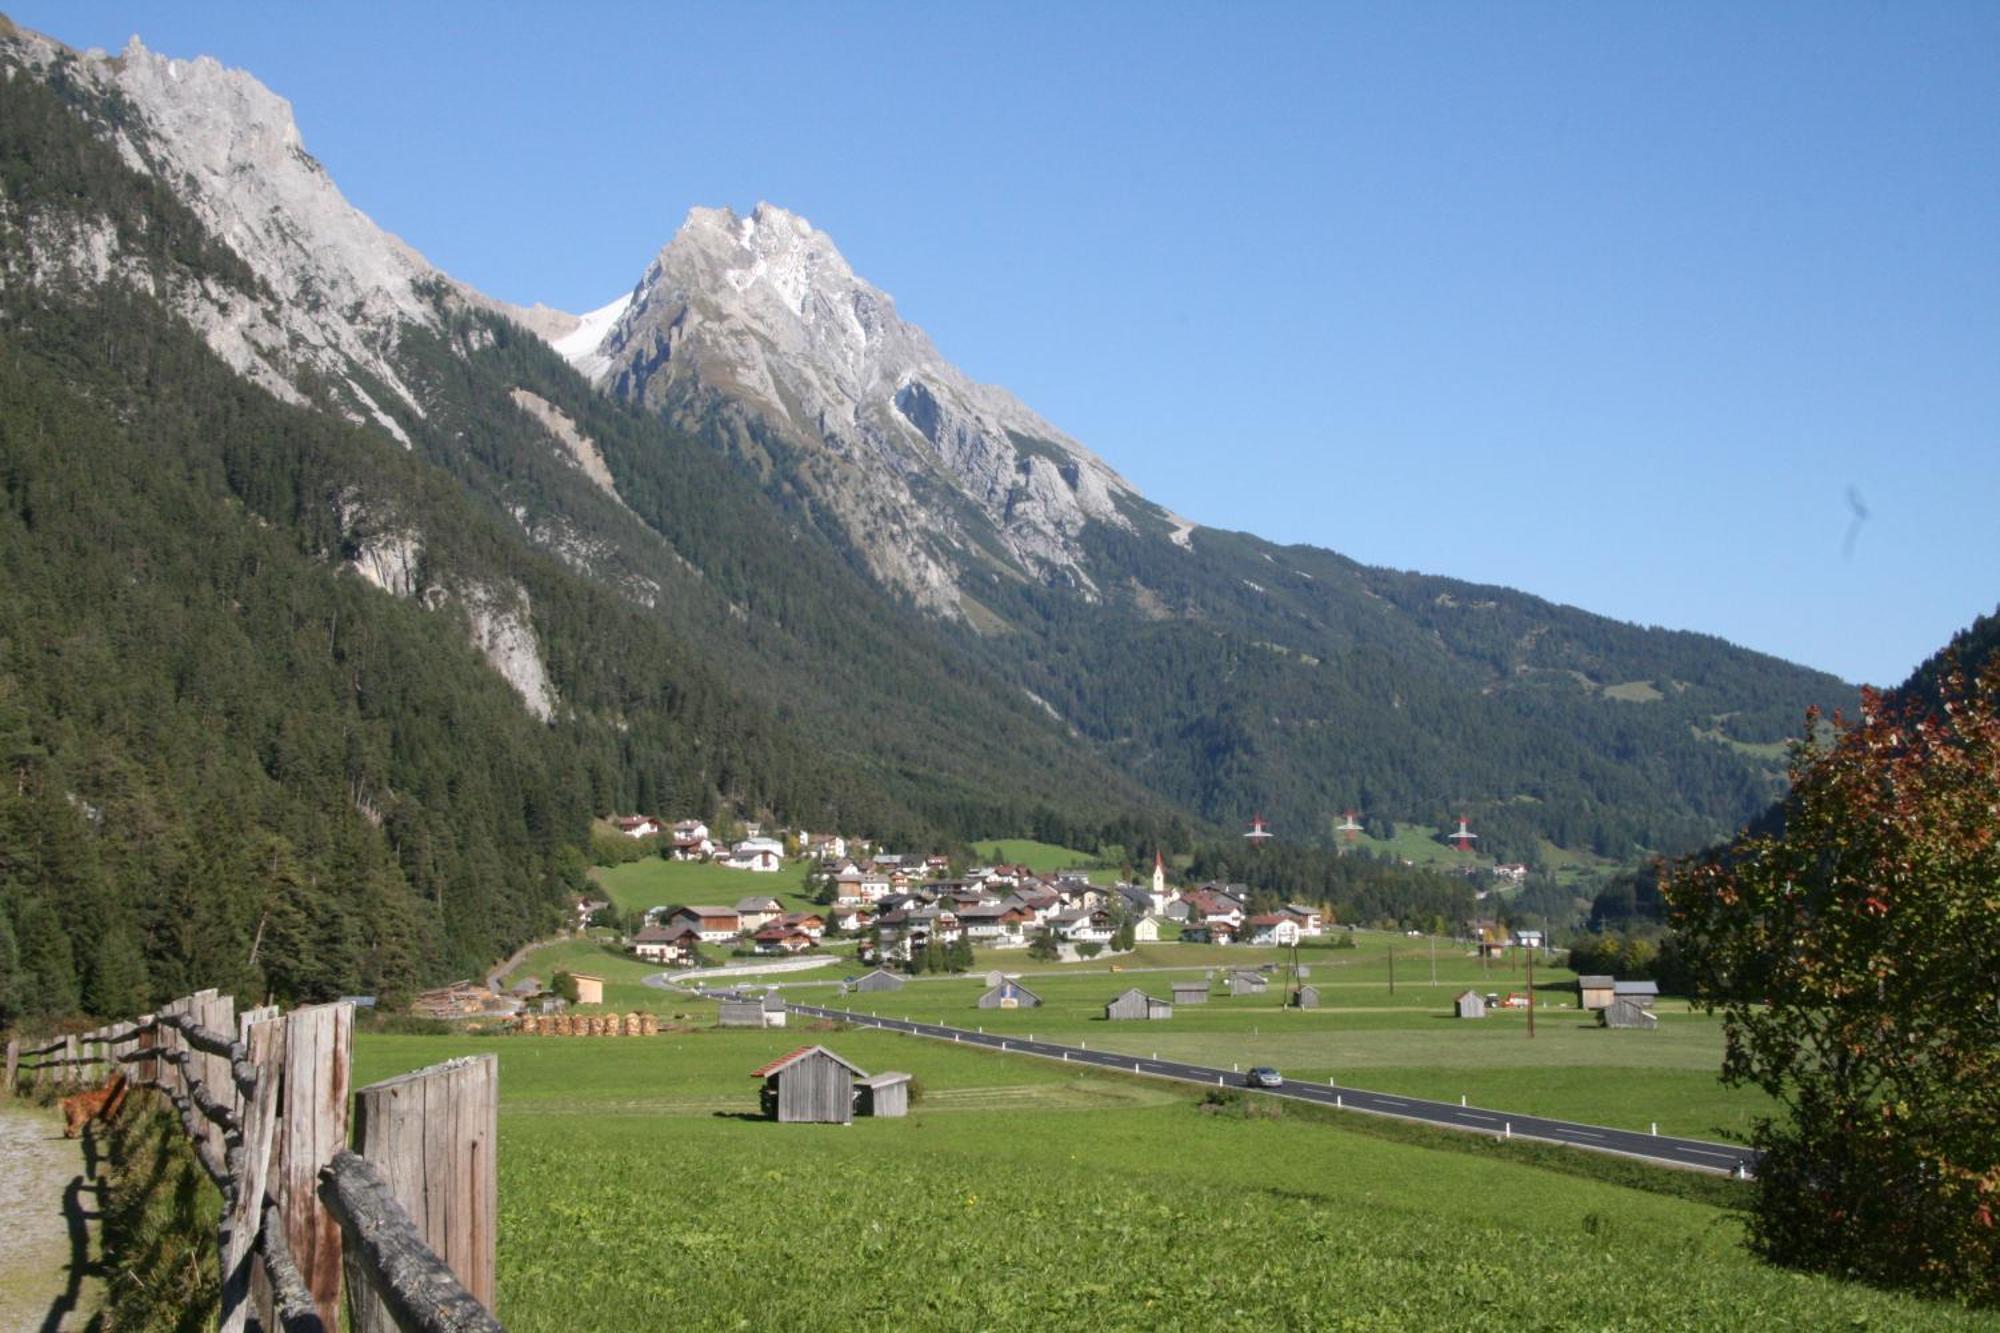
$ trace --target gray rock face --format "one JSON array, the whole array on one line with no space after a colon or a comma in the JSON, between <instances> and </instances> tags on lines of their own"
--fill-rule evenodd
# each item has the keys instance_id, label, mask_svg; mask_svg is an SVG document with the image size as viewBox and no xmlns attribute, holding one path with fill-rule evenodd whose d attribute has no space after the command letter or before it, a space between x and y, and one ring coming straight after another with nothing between
<instances>
[{"instance_id":1,"label":"gray rock face","mask_svg":"<svg viewBox=\"0 0 2000 1333\"><path fill-rule=\"evenodd\" d=\"M761 203L748 217L723 209L695 209L622 305L608 306L601 337L570 335L556 340L557 349L609 391L671 414L721 399L746 407L765 426L814 456L809 478L882 577L940 612L961 612L956 575L978 561L1000 558L1020 572L1095 593L1078 538L1087 522L1132 525L1120 498L1141 499L1130 483L1001 388L975 383L943 358L922 330L898 318L892 298L857 277L826 235L786 210ZM939 483L963 504L939 504Z\"/></svg>"},{"instance_id":2,"label":"gray rock face","mask_svg":"<svg viewBox=\"0 0 2000 1333\"><path fill-rule=\"evenodd\" d=\"M307 369L334 389L352 419L377 425L408 445L405 430L356 377L363 371L418 418L426 406L404 381L394 355L405 325L437 328L443 311L462 304L501 312L550 337L573 321L557 312L516 310L457 284L350 204L302 143L289 103L244 71L228 69L210 57L179 61L150 51L135 36L121 53L73 52L45 36L10 26L0 33L0 55L32 72L68 58L73 78L122 99L129 113L114 143L129 165L165 180L211 232L240 257L267 291L253 294L214 285L156 293L183 315L225 361L284 400L303 401L294 382ZM118 256L84 250L75 266L97 281L136 276Z\"/></svg>"},{"instance_id":3,"label":"gray rock face","mask_svg":"<svg viewBox=\"0 0 2000 1333\"><path fill-rule=\"evenodd\" d=\"M33 77L66 60L71 77L122 100L126 113L112 141L127 165L165 180L210 232L244 260L260 290L246 291L215 282L163 278L140 258L123 254L108 220L3 216L29 240L26 266L0 279L46 285L124 283L147 290L184 318L237 371L288 402L305 402L296 378L308 369L333 388L348 415L411 445L403 425L360 381L367 377L419 419L427 409L399 372L396 349L408 327L439 328L447 312L468 306L497 311L549 338L571 330L576 319L547 309L519 311L457 284L352 206L303 147L288 103L249 75L205 58L185 62L154 54L134 39L120 54L80 53L0 19L0 64ZM555 715L557 697L544 665L526 591L516 583L466 580L451 588L426 583L423 535L350 494L336 500L350 570L383 591L439 611L460 608L469 638L535 717L547 721ZM553 407L529 394L521 404L596 484L609 488L609 475L595 446Z\"/></svg>"}]
</instances>

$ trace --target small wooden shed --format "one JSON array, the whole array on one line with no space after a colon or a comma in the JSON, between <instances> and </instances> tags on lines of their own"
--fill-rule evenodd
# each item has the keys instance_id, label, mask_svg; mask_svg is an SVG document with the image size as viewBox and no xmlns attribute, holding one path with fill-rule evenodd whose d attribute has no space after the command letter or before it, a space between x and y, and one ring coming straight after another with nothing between
<instances>
[{"instance_id":1,"label":"small wooden shed","mask_svg":"<svg viewBox=\"0 0 2000 1333\"><path fill-rule=\"evenodd\" d=\"M1175 982L1170 985L1172 1002L1178 1005L1204 1005L1209 997L1209 984L1205 981L1200 982Z\"/></svg>"},{"instance_id":2,"label":"small wooden shed","mask_svg":"<svg viewBox=\"0 0 2000 1333\"><path fill-rule=\"evenodd\" d=\"M1607 1028L1651 1030L1657 1027L1658 1016L1635 999L1620 997L1598 1012L1600 1023Z\"/></svg>"},{"instance_id":3,"label":"small wooden shed","mask_svg":"<svg viewBox=\"0 0 2000 1333\"><path fill-rule=\"evenodd\" d=\"M1652 1009L1659 995L1657 982L1649 980L1614 981L1614 1002L1621 1000L1628 1000L1644 1008Z\"/></svg>"},{"instance_id":4,"label":"small wooden shed","mask_svg":"<svg viewBox=\"0 0 2000 1333\"><path fill-rule=\"evenodd\" d=\"M1267 980L1261 973L1247 971L1232 971L1228 976L1229 995L1235 996L1264 994L1267 988Z\"/></svg>"},{"instance_id":5,"label":"small wooden shed","mask_svg":"<svg viewBox=\"0 0 2000 1333\"><path fill-rule=\"evenodd\" d=\"M1470 989L1455 998L1455 1017L1463 1019L1486 1017L1486 1000L1479 992Z\"/></svg>"},{"instance_id":6,"label":"small wooden shed","mask_svg":"<svg viewBox=\"0 0 2000 1333\"><path fill-rule=\"evenodd\" d=\"M1042 1001L1038 996L1015 980L1003 978L1000 982L982 994L976 1002L979 1009L1010 1009L1040 1007Z\"/></svg>"},{"instance_id":7,"label":"small wooden shed","mask_svg":"<svg viewBox=\"0 0 2000 1333\"><path fill-rule=\"evenodd\" d=\"M759 1103L764 1114L782 1123L852 1123L856 1078L865 1077L865 1072L822 1046L814 1045L797 1049L753 1071L751 1077L763 1080Z\"/></svg>"},{"instance_id":8,"label":"small wooden shed","mask_svg":"<svg viewBox=\"0 0 2000 1333\"><path fill-rule=\"evenodd\" d=\"M581 1005L598 1005L603 1003L604 995L604 978L588 974L572 973L571 976L576 985L578 994L577 1003Z\"/></svg>"},{"instance_id":9,"label":"small wooden shed","mask_svg":"<svg viewBox=\"0 0 2000 1333\"><path fill-rule=\"evenodd\" d=\"M1173 1006L1171 1002L1153 997L1135 987L1123 992L1105 1006L1105 1018L1111 1021L1144 1020L1163 1020L1172 1018Z\"/></svg>"},{"instance_id":10,"label":"small wooden shed","mask_svg":"<svg viewBox=\"0 0 2000 1333\"><path fill-rule=\"evenodd\" d=\"M1588 1011L1602 1010L1615 999L1615 979L1607 975L1585 975L1577 978L1581 1009Z\"/></svg>"},{"instance_id":11,"label":"small wooden shed","mask_svg":"<svg viewBox=\"0 0 2000 1333\"><path fill-rule=\"evenodd\" d=\"M860 1116L887 1117L902 1117L907 1115L912 1075L902 1072L892 1071L857 1079L855 1084L857 1095L856 1114Z\"/></svg>"},{"instance_id":12,"label":"small wooden shed","mask_svg":"<svg viewBox=\"0 0 2000 1333\"><path fill-rule=\"evenodd\" d=\"M851 988L857 992L883 992L900 990L906 982L906 978L888 970L878 968L860 977Z\"/></svg>"},{"instance_id":13,"label":"small wooden shed","mask_svg":"<svg viewBox=\"0 0 2000 1333\"><path fill-rule=\"evenodd\" d=\"M719 1003L718 1027L786 1027L786 1009L783 1001L773 994L759 998L729 998Z\"/></svg>"},{"instance_id":14,"label":"small wooden shed","mask_svg":"<svg viewBox=\"0 0 2000 1333\"><path fill-rule=\"evenodd\" d=\"M1319 1007L1320 1000L1318 988L1309 984L1298 988L1291 996L1291 1006L1301 1009L1315 1009Z\"/></svg>"}]
</instances>

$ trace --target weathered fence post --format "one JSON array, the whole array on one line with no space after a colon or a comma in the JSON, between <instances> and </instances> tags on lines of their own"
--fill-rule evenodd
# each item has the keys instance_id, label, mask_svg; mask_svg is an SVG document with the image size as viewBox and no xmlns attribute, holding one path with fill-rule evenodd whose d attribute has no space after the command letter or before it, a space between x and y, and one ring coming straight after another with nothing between
<instances>
[{"instance_id":1,"label":"weathered fence post","mask_svg":"<svg viewBox=\"0 0 2000 1333\"><path fill-rule=\"evenodd\" d=\"M490 1054L456 1059L363 1088L356 1094L355 1150L379 1169L393 1198L407 1211L420 1239L448 1266L468 1293L489 1311L494 1307L497 1233L497 1057ZM396 1327L382 1301L351 1272L349 1288L355 1333L388 1333Z\"/></svg>"},{"instance_id":2,"label":"weathered fence post","mask_svg":"<svg viewBox=\"0 0 2000 1333\"><path fill-rule=\"evenodd\" d=\"M251 1276L256 1238L261 1222L274 1138L277 1130L283 1050L283 1025L270 1017L244 1026L242 1039L248 1063L256 1069L254 1095L238 1098L242 1150L235 1197L227 1202L222 1231L220 1333L243 1333L250 1312ZM272 1327L267 1319L259 1326Z\"/></svg>"},{"instance_id":3,"label":"weathered fence post","mask_svg":"<svg viewBox=\"0 0 2000 1333\"><path fill-rule=\"evenodd\" d=\"M5 1092L11 1097L18 1091L16 1082L19 1065L19 1038L11 1038L7 1045L5 1061Z\"/></svg>"},{"instance_id":4,"label":"weathered fence post","mask_svg":"<svg viewBox=\"0 0 2000 1333\"><path fill-rule=\"evenodd\" d=\"M354 1010L350 1004L326 1004L297 1009L285 1016L282 1058L285 1088L280 1156L275 1191L289 1251L326 1329L338 1329L342 1265L342 1234L339 1224L320 1204L317 1192L319 1172L347 1144L350 1059Z\"/></svg>"}]
</instances>

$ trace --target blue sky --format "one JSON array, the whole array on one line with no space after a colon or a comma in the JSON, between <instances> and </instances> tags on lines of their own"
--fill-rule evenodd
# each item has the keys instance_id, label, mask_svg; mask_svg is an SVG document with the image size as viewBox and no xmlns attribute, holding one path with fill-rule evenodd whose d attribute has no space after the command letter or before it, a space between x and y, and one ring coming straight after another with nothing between
<instances>
[{"instance_id":1,"label":"blue sky","mask_svg":"<svg viewBox=\"0 0 2000 1333\"><path fill-rule=\"evenodd\" d=\"M627 289L691 206L776 202L810 218L969 374L1006 385L1165 504L1203 523L1329 547L1367 562L1504 584L1640 623L1697 629L1858 679L1892 683L2000 596L2000 7L1991 4L867 5L178 5L34 0L7 12L74 45L118 47L135 30L156 50L243 66L293 102L306 144L359 206L455 276L507 299L589 309ZM1847 551L1852 487L1869 513Z\"/></svg>"}]
</instances>

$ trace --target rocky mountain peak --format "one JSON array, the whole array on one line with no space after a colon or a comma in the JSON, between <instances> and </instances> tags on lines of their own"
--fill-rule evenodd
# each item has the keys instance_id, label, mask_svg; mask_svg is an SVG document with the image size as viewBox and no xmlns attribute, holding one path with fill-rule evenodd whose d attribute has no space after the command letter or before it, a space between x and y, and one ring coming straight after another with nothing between
<instances>
[{"instance_id":1,"label":"rocky mountain peak","mask_svg":"<svg viewBox=\"0 0 2000 1333\"><path fill-rule=\"evenodd\" d=\"M645 271L630 298L585 318L603 322L602 337L578 329L554 345L607 390L671 415L702 416L718 399L741 408L814 458L807 482L885 579L947 614L963 610L958 577L973 565L997 560L1015 571L1095 594L1079 537L1090 521L1129 527L1131 504L1145 505L1130 484L1003 389L976 383L944 359L924 331L900 318L891 296L858 277L827 234L782 207L761 202L746 215L727 208L696 208ZM938 483L960 503L937 503Z\"/></svg>"}]
</instances>

